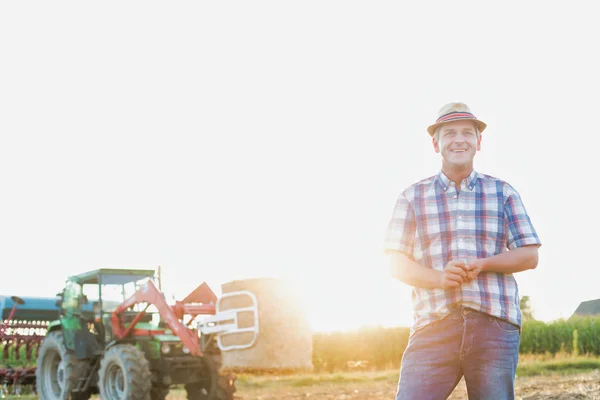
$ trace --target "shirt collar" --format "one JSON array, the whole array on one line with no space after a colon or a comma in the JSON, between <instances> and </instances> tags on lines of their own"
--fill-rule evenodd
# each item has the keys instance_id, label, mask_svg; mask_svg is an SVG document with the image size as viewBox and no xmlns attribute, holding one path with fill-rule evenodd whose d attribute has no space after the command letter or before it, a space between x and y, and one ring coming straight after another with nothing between
<instances>
[{"instance_id":1,"label":"shirt collar","mask_svg":"<svg viewBox=\"0 0 600 400\"><path fill-rule=\"evenodd\" d=\"M438 180L440 184L444 191L447 191L449 187L453 186L454 184L441 170L438 174ZM468 189L472 191L477 183L478 174L474 169L466 179Z\"/></svg>"}]
</instances>

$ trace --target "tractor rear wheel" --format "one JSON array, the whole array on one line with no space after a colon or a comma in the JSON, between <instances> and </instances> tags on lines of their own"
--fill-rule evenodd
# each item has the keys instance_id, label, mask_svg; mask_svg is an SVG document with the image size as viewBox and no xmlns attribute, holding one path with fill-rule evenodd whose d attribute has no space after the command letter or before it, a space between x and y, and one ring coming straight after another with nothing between
<instances>
[{"instance_id":1,"label":"tractor rear wheel","mask_svg":"<svg viewBox=\"0 0 600 400\"><path fill-rule=\"evenodd\" d=\"M98 382L100 398L104 400L146 400L150 397L150 393L152 385L149 364L143 352L131 345L122 345L112 346L105 354L101 362L99 372L99 382Z\"/></svg>"},{"instance_id":2,"label":"tractor rear wheel","mask_svg":"<svg viewBox=\"0 0 600 400\"><path fill-rule=\"evenodd\" d=\"M74 354L66 349L62 332L58 331L54 331L49 333L44 339L38 351L36 374L36 389L40 398L46 400L65 400L69 399L70 392L75 387L80 372L83 368L83 363L77 361ZM80 393L71 395L73 399L82 400L86 400L90 398L90 393Z\"/></svg>"},{"instance_id":3,"label":"tractor rear wheel","mask_svg":"<svg viewBox=\"0 0 600 400\"><path fill-rule=\"evenodd\" d=\"M188 400L233 400L233 395L236 390L235 385L235 377L232 375L220 375L219 371L221 364L221 354L208 354L202 357L204 368L199 372L200 376L200 381L185 385Z\"/></svg>"}]
</instances>

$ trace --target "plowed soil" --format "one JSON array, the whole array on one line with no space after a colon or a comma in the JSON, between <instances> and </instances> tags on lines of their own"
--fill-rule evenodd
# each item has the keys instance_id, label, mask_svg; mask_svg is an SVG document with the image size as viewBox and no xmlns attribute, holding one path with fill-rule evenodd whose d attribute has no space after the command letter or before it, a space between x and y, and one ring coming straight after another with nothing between
<instances>
[{"instance_id":1,"label":"plowed soil","mask_svg":"<svg viewBox=\"0 0 600 400\"><path fill-rule=\"evenodd\" d=\"M297 388L285 385L276 385L259 388L240 388L235 397L236 400L270 400L291 399L318 400L368 400L395 399L396 383L388 381L361 382L354 384L322 384ZM600 371L595 371L576 375L562 376L558 375L517 378L516 383L516 398L523 400L547 400L600 399ZM461 381L449 399L454 400L468 400L465 382ZM184 397L173 397L172 400L186 398Z\"/></svg>"},{"instance_id":2,"label":"plowed soil","mask_svg":"<svg viewBox=\"0 0 600 400\"><path fill-rule=\"evenodd\" d=\"M266 380L259 385L250 385L240 384L234 400L285 400L289 399L318 400L374 400L387 399L391 400L395 399L396 384L393 379L379 379L375 378L369 381L358 381L354 383L319 383L311 385L307 385L290 382L280 382L275 378ZM518 377L516 381L516 400L561 400L600 399L600 370L573 375L562 376L558 375L529 377L523 378ZM448 399L453 400L467 400L467 390L462 380ZM176 389L168 395L167 400L183 400L187 398L185 391ZM18 400L33 399L38 399L34 396L23 396ZM16 399L16 397L8 396L7 399ZM98 395L91 398L98 399Z\"/></svg>"}]
</instances>

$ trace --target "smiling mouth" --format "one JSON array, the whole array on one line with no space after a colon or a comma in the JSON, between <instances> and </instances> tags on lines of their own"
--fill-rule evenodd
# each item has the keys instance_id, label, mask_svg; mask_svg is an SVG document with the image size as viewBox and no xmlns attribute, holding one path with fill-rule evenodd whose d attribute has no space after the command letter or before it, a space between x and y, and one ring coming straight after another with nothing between
<instances>
[{"instance_id":1,"label":"smiling mouth","mask_svg":"<svg viewBox=\"0 0 600 400\"><path fill-rule=\"evenodd\" d=\"M459 150L452 150L452 152L457 153L462 153L466 152L466 149L461 149Z\"/></svg>"}]
</instances>

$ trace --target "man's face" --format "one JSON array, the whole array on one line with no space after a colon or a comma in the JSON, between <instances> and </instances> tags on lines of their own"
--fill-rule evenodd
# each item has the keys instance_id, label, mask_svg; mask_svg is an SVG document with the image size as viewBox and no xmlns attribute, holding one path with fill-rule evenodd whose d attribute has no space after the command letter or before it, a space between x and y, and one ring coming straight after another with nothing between
<instances>
[{"instance_id":1,"label":"man's face","mask_svg":"<svg viewBox=\"0 0 600 400\"><path fill-rule=\"evenodd\" d=\"M434 142L435 151L441 154L444 161L448 166L459 167L472 165L472 162L475 155L476 151L480 150L480 140L477 136L474 123L465 119L464 121L454 121L443 124L440 129L439 140Z\"/></svg>"}]
</instances>

